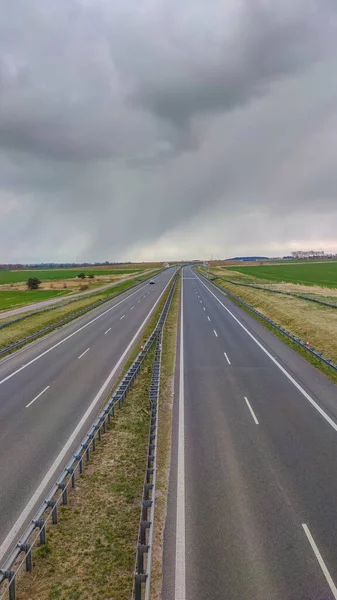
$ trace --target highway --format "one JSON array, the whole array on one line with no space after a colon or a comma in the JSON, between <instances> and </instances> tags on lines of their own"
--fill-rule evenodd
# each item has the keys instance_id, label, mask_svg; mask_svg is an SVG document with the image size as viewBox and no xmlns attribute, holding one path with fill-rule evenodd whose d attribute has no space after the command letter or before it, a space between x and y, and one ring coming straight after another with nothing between
<instances>
[{"instance_id":1,"label":"highway","mask_svg":"<svg viewBox=\"0 0 337 600\"><path fill-rule=\"evenodd\" d=\"M337 600L337 387L207 281L187 266L183 270L182 297L173 417L172 451L167 520L164 541L164 569L163 600Z\"/></svg>"},{"instance_id":2,"label":"highway","mask_svg":"<svg viewBox=\"0 0 337 600\"><path fill-rule=\"evenodd\" d=\"M26 526L43 500L43 496L55 481L93 421L125 362L128 354L175 272L173 267L155 277L155 284L151 285L147 282L79 318L0 362L0 563L8 555L18 535Z\"/></svg>"}]
</instances>

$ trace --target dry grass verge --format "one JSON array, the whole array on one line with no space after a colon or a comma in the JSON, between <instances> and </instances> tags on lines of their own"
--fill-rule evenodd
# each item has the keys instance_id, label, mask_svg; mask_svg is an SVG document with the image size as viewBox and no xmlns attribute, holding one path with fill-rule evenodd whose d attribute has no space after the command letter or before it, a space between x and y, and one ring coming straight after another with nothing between
<instances>
[{"instance_id":1,"label":"dry grass verge","mask_svg":"<svg viewBox=\"0 0 337 600\"><path fill-rule=\"evenodd\" d=\"M162 588L162 575L163 541L166 516L171 448L172 418L174 373L176 357L177 330L180 301L180 280L176 288L164 331L159 408L157 467L156 499L154 531L151 588L151 600L160 600Z\"/></svg>"},{"instance_id":2,"label":"dry grass verge","mask_svg":"<svg viewBox=\"0 0 337 600\"><path fill-rule=\"evenodd\" d=\"M264 291L232 285L219 279L217 283L255 308L261 313L285 328L296 336L308 342L312 346L337 363L337 310L315 304L293 297L277 295ZM329 376L332 380L337 381L337 377L334 372L301 348L271 327L267 327L275 334L297 351L316 367Z\"/></svg>"}]
</instances>

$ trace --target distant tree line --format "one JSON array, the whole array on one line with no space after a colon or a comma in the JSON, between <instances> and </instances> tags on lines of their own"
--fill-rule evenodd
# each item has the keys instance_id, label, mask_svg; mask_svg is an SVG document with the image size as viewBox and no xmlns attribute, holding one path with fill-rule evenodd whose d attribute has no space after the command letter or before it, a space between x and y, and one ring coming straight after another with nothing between
<instances>
[{"instance_id":1,"label":"distant tree line","mask_svg":"<svg viewBox=\"0 0 337 600\"><path fill-rule=\"evenodd\" d=\"M95 267L104 266L113 266L123 264L132 264L130 261L126 262L115 262L105 261L103 262L98 262L68 263L41 263L23 264L17 263L9 264L0 264L0 270L15 270L38 269L46 269L73 268Z\"/></svg>"}]
</instances>

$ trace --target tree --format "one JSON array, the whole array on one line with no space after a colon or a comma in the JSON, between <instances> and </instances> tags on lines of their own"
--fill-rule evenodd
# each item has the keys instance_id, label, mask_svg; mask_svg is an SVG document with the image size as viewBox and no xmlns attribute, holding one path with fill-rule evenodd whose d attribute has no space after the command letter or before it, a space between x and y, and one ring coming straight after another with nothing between
<instances>
[{"instance_id":1,"label":"tree","mask_svg":"<svg viewBox=\"0 0 337 600\"><path fill-rule=\"evenodd\" d=\"M81 272L77 277L81 279L85 279L86 276L85 273Z\"/></svg>"},{"instance_id":2,"label":"tree","mask_svg":"<svg viewBox=\"0 0 337 600\"><path fill-rule=\"evenodd\" d=\"M27 284L28 289L32 290L37 289L39 288L39 284L42 282L36 277L33 277L28 279Z\"/></svg>"}]
</instances>

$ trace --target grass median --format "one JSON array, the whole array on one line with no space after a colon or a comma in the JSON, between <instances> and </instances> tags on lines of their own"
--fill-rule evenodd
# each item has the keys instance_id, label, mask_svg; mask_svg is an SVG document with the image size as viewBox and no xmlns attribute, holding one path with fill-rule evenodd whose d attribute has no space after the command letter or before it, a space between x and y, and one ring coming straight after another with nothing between
<instances>
[{"instance_id":1,"label":"grass median","mask_svg":"<svg viewBox=\"0 0 337 600\"><path fill-rule=\"evenodd\" d=\"M113 290L107 289L79 299L70 303L45 312L31 315L22 320L12 324L0 330L0 349L4 348L11 344L19 341L30 335L35 334L42 329L46 327L50 327L50 331L58 327L58 322L66 318L73 319L78 311L85 310L90 311L91 305L98 301L109 300L140 283L150 276L147 275L136 280L127 280L114 287ZM13 320L13 317L8 319L4 319L0 321L0 325Z\"/></svg>"},{"instance_id":2,"label":"grass median","mask_svg":"<svg viewBox=\"0 0 337 600\"><path fill-rule=\"evenodd\" d=\"M23 575L19 581L17 599L25 600L129 600L132 593L136 546L140 514L140 509L146 464L149 429L149 391L151 381L154 347L143 366L141 373L121 410L117 412L86 468L83 475L77 478L76 489L69 494L69 504L60 511L58 526L47 528L48 543L33 552L34 569L31 573ZM153 329L168 294L167 290L128 360L128 365L138 353L140 345Z\"/></svg>"},{"instance_id":3,"label":"grass median","mask_svg":"<svg viewBox=\"0 0 337 600\"><path fill-rule=\"evenodd\" d=\"M175 290L163 337L162 348L162 358L158 423L157 481L156 486L156 497L153 556L152 561L151 600L160 600L162 596L162 576L164 532L167 509L167 502L171 449L172 423L173 396L174 390L174 376L176 357L178 322L180 303L180 279Z\"/></svg>"}]
</instances>

